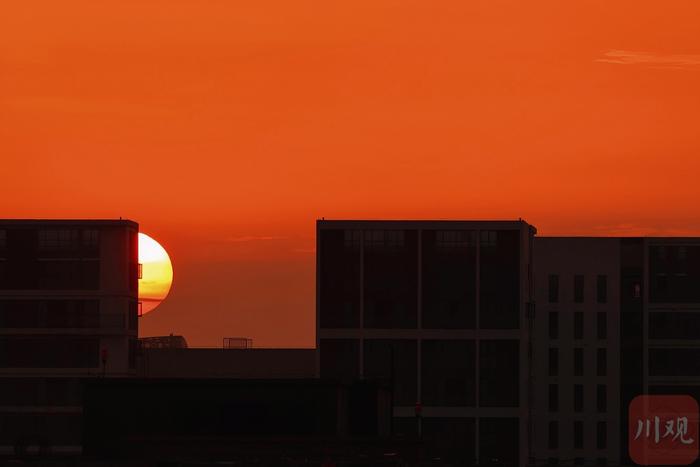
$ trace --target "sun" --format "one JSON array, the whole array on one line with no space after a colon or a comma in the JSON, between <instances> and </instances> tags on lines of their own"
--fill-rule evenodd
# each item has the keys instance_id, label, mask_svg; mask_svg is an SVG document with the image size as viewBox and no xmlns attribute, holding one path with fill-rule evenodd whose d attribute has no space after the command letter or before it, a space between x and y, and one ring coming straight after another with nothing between
<instances>
[{"instance_id":1,"label":"sun","mask_svg":"<svg viewBox=\"0 0 700 467\"><path fill-rule=\"evenodd\" d=\"M165 249L155 240L146 234L139 232L138 237L139 261L141 269L138 284L138 295L141 306L141 314L145 314L155 309L167 296L170 290L173 279L173 270L171 261L169 256Z\"/></svg>"}]
</instances>

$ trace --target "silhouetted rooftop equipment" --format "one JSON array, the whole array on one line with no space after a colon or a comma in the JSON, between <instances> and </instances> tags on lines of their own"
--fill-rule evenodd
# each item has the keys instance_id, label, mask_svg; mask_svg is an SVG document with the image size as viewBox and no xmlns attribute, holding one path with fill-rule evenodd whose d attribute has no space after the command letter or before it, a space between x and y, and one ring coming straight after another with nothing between
<instances>
[{"instance_id":1,"label":"silhouetted rooftop equipment","mask_svg":"<svg viewBox=\"0 0 700 467\"><path fill-rule=\"evenodd\" d=\"M224 337L223 340L223 349L249 349L253 347L253 342L251 338L241 337Z\"/></svg>"},{"instance_id":2,"label":"silhouetted rooftop equipment","mask_svg":"<svg viewBox=\"0 0 700 467\"><path fill-rule=\"evenodd\" d=\"M169 336L157 336L140 338L139 341L142 348L189 348L186 340L183 336L170 334Z\"/></svg>"}]
</instances>

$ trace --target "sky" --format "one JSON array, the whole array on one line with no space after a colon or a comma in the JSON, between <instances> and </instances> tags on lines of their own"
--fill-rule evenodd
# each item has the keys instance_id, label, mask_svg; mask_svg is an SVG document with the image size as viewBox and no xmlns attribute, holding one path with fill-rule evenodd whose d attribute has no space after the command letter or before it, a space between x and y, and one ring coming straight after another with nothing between
<instances>
[{"instance_id":1,"label":"sky","mask_svg":"<svg viewBox=\"0 0 700 467\"><path fill-rule=\"evenodd\" d=\"M223 337L249 336L257 347L312 347L315 343L314 306L315 222L316 218L526 219L545 235L700 235L700 130L700 4L695 0L645 1L363 0L343 1L217 0L27 0L3 4L0 20L0 212L4 218L130 218L166 248L174 264L174 281L169 298L140 321L140 335L183 334L193 346L220 346Z\"/></svg>"}]
</instances>

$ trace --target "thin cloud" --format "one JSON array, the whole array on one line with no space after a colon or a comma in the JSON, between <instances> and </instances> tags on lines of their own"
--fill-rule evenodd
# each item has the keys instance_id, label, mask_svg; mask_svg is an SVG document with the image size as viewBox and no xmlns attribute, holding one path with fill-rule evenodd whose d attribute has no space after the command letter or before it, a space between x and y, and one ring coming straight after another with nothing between
<instances>
[{"instance_id":1,"label":"thin cloud","mask_svg":"<svg viewBox=\"0 0 700 467\"><path fill-rule=\"evenodd\" d=\"M239 237L229 237L225 239L228 242L236 243L245 242L268 241L277 240L282 240L288 238L281 236L241 236Z\"/></svg>"},{"instance_id":2,"label":"thin cloud","mask_svg":"<svg viewBox=\"0 0 700 467\"><path fill-rule=\"evenodd\" d=\"M630 51L613 49L604 53L603 57L595 59L594 62L628 65L645 65L656 68L671 68L682 69L700 66L700 55L686 55L680 54L666 55L662 55L646 52Z\"/></svg>"}]
</instances>

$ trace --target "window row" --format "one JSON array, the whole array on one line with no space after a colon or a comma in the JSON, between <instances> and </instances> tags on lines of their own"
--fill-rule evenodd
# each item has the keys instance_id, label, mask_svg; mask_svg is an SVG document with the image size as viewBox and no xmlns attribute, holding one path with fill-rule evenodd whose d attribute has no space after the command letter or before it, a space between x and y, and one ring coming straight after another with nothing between
<instances>
[{"instance_id":1,"label":"window row","mask_svg":"<svg viewBox=\"0 0 700 467\"><path fill-rule=\"evenodd\" d=\"M560 349L556 347L550 347L548 354L548 376L560 376ZM584 371L585 367L584 362L584 348L576 347L573 351L572 357L573 361L573 376L585 376ZM596 376L607 376L607 348L597 348L595 365Z\"/></svg>"},{"instance_id":2,"label":"window row","mask_svg":"<svg viewBox=\"0 0 700 467\"><path fill-rule=\"evenodd\" d=\"M82 385L79 379L71 378L29 378L6 378L0 379L0 400L3 406L82 406Z\"/></svg>"},{"instance_id":3,"label":"window row","mask_svg":"<svg viewBox=\"0 0 700 467\"><path fill-rule=\"evenodd\" d=\"M574 303L584 303L586 300L585 276L581 274L575 274L573 278L572 286ZM548 303L558 303L560 300L560 276L557 274L550 274L548 277ZM596 275L596 302L602 304L608 301L608 275Z\"/></svg>"},{"instance_id":4,"label":"window row","mask_svg":"<svg viewBox=\"0 0 700 467\"><path fill-rule=\"evenodd\" d=\"M9 328L95 328L100 326L100 300L72 300L60 299L58 300L0 300L0 327Z\"/></svg>"},{"instance_id":5,"label":"window row","mask_svg":"<svg viewBox=\"0 0 700 467\"><path fill-rule=\"evenodd\" d=\"M13 337L0 337L0 368L98 368L100 364L99 338L62 336L24 337Z\"/></svg>"},{"instance_id":6,"label":"window row","mask_svg":"<svg viewBox=\"0 0 700 467\"><path fill-rule=\"evenodd\" d=\"M99 245L99 231L94 229L81 230L77 229L44 229L38 231L38 246L40 252L48 252L71 253L81 249L88 251L97 252Z\"/></svg>"},{"instance_id":7,"label":"window row","mask_svg":"<svg viewBox=\"0 0 700 467\"><path fill-rule=\"evenodd\" d=\"M548 321L548 334L550 339L559 339L560 333L560 312L553 311L549 312ZM596 338L600 340L607 339L607 326L608 312L595 312L596 328ZM573 323L572 330L574 339L584 339L584 312L577 311L573 313ZM585 313L591 317L592 313Z\"/></svg>"},{"instance_id":8,"label":"window row","mask_svg":"<svg viewBox=\"0 0 700 467\"><path fill-rule=\"evenodd\" d=\"M481 232L480 262L478 266L474 231L423 230L420 239L417 230L386 231L382 230L364 231L364 255L355 247L362 238L356 231L324 230L320 232L319 273L320 324L322 328L344 328L359 327L361 308L363 326L369 328L413 328L417 327L419 303L422 311L422 327L434 329L471 329L477 325L477 300L481 305L478 315L480 327L496 329L518 329L520 316L520 252L518 231L497 231ZM419 281L419 245L421 260ZM477 278L481 289L477 291Z\"/></svg>"},{"instance_id":9,"label":"window row","mask_svg":"<svg viewBox=\"0 0 700 467\"><path fill-rule=\"evenodd\" d=\"M584 393L585 387L581 384L574 384L572 388L571 396L573 411L579 413L586 411L592 411L593 407L586 407ZM603 384L599 384L595 386L595 410L599 413L603 413L607 412L608 404L608 396L607 385ZM563 388L558 384L549 384L548 393L548 411L555 413L560 411L560 392Z\"/></svg>"},{"instance_id":10,"label":"window row","mask_svg":"<svg viewBox=\"0 0 700 467\"><path fill-rule=\"evenodd\" d=\"M572 426L572 438L571 443L574 449L584 449L584 422L581 420L574 420ZM560 422L556 420L551 420L548 425L548 448L552 450L559 449L560 443ZM600 450L607 449L608 445L607 440L607 421L598 421L595 423L596 441L595 448Z\"/></svg>"},{"instance_id":11,"label":"window row","mask_svg":"<svg viewBox=\"0 0 700 467\"><path fill-rule=\"evenodd\" d=\"M515 340L480 340L479 345L479 375L476 374L476 346L474 340L422 340L421 345L421 374L422 404L429 406L477 406L477 384L479 395L478 405L484 407L517 407L519 403L519 342ZM417 402L418 366L418 356L417 341L408 339L368 339L364 341L363 364L365 378L383 380L392 386L395 405L413 406ZM353 339L322 339L320 345L321 377L342 380L354 380L360 376L360 341Z\"/></svg>"},{"instance_id":12,"label":"window row","mask_svg":"<svg viewBox=\"0 0 700 467\"><path fill-rule=\"evenodd\" d=\"M100 260L65 260L25 261L17 262L9 260L0 262L0 289L9 290L35 290L39 289L50 290L98 290L100 285Z\"/></svg>"}]
</instances>

